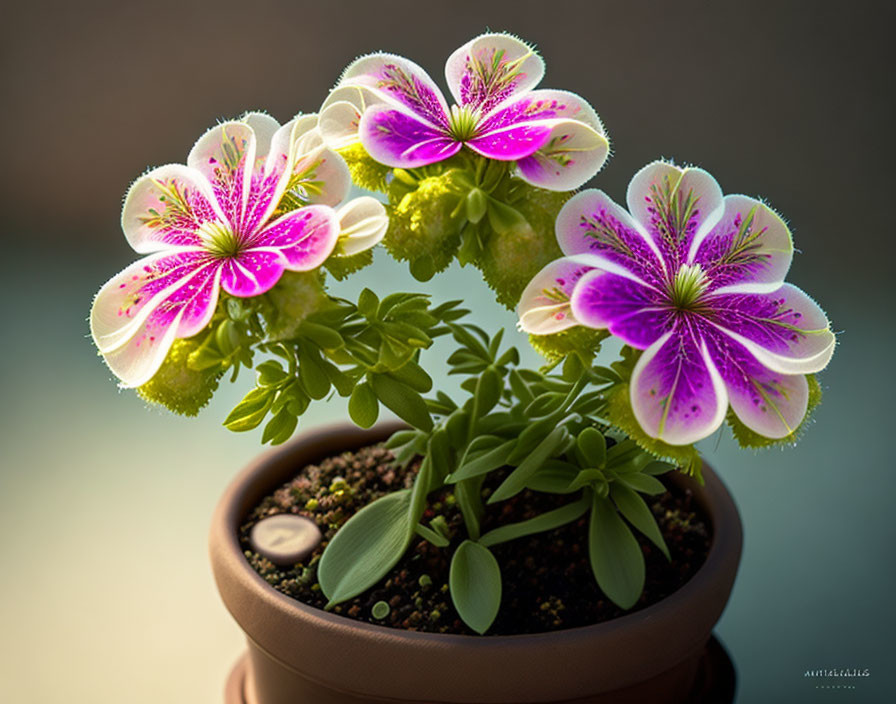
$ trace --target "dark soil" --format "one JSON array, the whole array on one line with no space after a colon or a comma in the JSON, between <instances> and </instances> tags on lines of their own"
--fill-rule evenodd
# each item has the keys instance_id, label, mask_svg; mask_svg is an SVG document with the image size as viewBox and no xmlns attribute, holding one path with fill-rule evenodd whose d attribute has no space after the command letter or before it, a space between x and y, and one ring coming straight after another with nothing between
<instances>
[{"instance_id":1,"label":"dark soil","mask_svg":"<svg viewBox=\"0 0 896 704\"><path fill-rule=\"evenodd\" d=\"M646 586L639 602L627 613L608 600L596 584L589 562L587 542L588 515L556 530L510 541L491 548L502 569L503 591L500 611L488 635L505 635L551 631L603 622L656 603L682 586L706 560L711 534L690 492L671 491L648 501L671 552L672 562L635 530L646 559ZM308 605L323 608L327 601L316 579L316 565L328 541L352 514L381 495L411 486L418 467L401 470L391 466L392 453L378 444L304 467L297 477L263 500L240 528L241 545L250 564L272 587ZM404 557L385 579L360 596L335 606L331 611L361 621L405 629L431 632L473 634L457 616L448 592L448 573L453 550L466 536L461 515L448 492L433 494L422 522L426 524L437 515L443 515L454 539L448 548L438 548L416 537ZM315 519L325 540L307 560L292 567L279 567L252 551L248 537L253 524L264 517L288 511ZM483 533L501 524L524 520L571 501L572 497L526 491L496 506L488 507L482 525ZM482 488L485 495L501 480L497 477Z\"/></svg>"}]
</instances>

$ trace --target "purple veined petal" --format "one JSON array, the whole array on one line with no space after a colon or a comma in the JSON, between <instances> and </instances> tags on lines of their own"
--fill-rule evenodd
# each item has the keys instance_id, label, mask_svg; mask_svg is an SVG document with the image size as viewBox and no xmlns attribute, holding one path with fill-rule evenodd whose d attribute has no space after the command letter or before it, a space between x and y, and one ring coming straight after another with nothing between
<instances>
[{"instance_id":1,"label":"purple veined petal","mask_svg":"<svg viewBox=\"0 0 896 704\"><path fill-rule=\"evenodd\" d=\"M343 206L336 210L340 231L338 239L337 252L338 256L350 256L367 250L379 243L383 238L388 227L389 221L383 204L371 196L362 196L353 199Z\"/></svg>"},{"instance_id":2,"label":"purple veined petal","mask_svg":"<svg viewBox=\"0 0 896 704\"><path fill-rule=\"evenodd\" d=\"M721 218L723 211L723 197L719 185L711 175L702 169L694 168L680 169L669 163L658 161L646 166L635 175L629 185L627 193L628 208L634 219L656 242L669 269L675 271L686 262L693 241L704 236Z\"/></svg>"},{"instance_id":3,"label":"purple veined petal","mask_svg":"<svg viewBox=\"0 0 896 704\"><path fill-rule=\"evenodd\" d=\"M521 178L534 186L557 191L568 191L577 189L599 172L609 155L609 143L605 137L590 127L580 122L570 120L554 125L544 146L529 156L518 161Z\"/></svg>"},{"instance_id":4,"label":"purple veined petal","mask_svg":"<svg viewBox=\"0 0 896 704\"><path fill-rule=\"evenodd\" d=\"M252 248L242 252L237 256L228 258L221 263L221 286L229 294L240 297L251 297L259 295L271 289L279 280L285 268L286 258L279 249L260 249Z\"/></svg>"},{"instance_id":5,"label":"purple veined petal","mask_svg":"<svg viewBox=\"0 0 896 704\"><path fill-rule=\"evenodd\" d=\"M269 154L274 136L281 126L278 121L266 113L257 111L247 113L240 118L240 122L244 123L251 127L256 139L256 160L266 160Z\"/></svg>"},{"instance_id":6,"label":"purple veined petal","mask_svg":"<svg viewBox=\"0 0 896 704\"><path fill-rule=\"evenodd\" d=\"M693 328L694 319L682 319L680 327L666 333L643 352L633 371L630 388L632 406L636 419L647 434L672 445L687 445L711 435L723 422L729 404L724 382L709 356L698 330Z\"/></svg>"},{"instance_id":7,"label":"purple veined petal","mask_svg":"<svg viewBox=\"0 0 896 704\"><path fill-rule=\"evenodd\" d=\"M486 113L501 102L531 89L540 82L544 74L544 63L534 49L515 37L502 33L490 33L477 37L453 52L446 63L445 75L451 93L457 103Z\"/></svg>"},{"instance_id":8,"label":"purple veined petal","mask_svg":"<svg viewBox=\"0 0 896 704\"><path fill-rule=\"evenodd\" d=\"M359 86L370 90L365 94L370 106L381 103L408 111L424 122L435 128L448 128L448 106L439 88L419 65L405 58L385 53L378 53L359 58L345 70L334 92L350 86Z\"/></svg>"},{"instance_id":9,"label":"purple veined petal","mask_svg":"<svg viewBox=\"0 0 896 704\"><path fill-rule=\"evenodd\" d=\"M758 200L742 195L729 195L724 197L724 214L715 227L693 242L687 262L700 264L711 283L711 289L718 293L772 293L783 284L792 260L793 246L790 231L780 216Z\"/></svg>"},{"instance_id":10,"label":"purple veined petal","mask_svg":"<svg viewBox=\"0 0 896 704\"><path fill-rule=\"evenodd\" d=\"M519 328L527 333L541 335L556 333L579 324L571 312L570 300L576 284L582 277L592 270L590 264L581 262L579 257L564 257L550 263L534 276L522 293L516 311L519 318Z\"/></svg>"},{"instance_id":11,"label":"purple veined petal","mask_svg":"<svg viewBox=\"0 0 896 704\"><path fill-rule=\"evenodd\" d=\"M466 142L467 147L487 158L503 161L516 161L531 155L544 146L550 138L554 123L550 121L529 122L506 126L480 135Z\"/></svg>"},{"instance_id":12,"label":"purple veined petal","mask_svg":"<svg viewBox=\"0 0 896 704\"><path fill-rule=\"evenodd\" d=\"M220 265L204 253L183 252L175 255L151 256L134 264L105 285L98 294L91 312L91 332L98 347L109 367L120 378L122 387L137 387L147 382L158 370L175 338L192 336L209 324L217 301Z\"/></svg>"},{"instance_id":13,"label":"purple veined petal","mask_svg":"<svg viewBox=\"0 0 896 704\"><path fill-rule=\"evenodd\" d=\"M804 375L785 375L766 368L742 345L724 333L708 331L704 337L709 353L725 383L732 410L747 427L765 437L777 439L790 435L800 424L804 418L808 407L808 384Z\"/></svg>"},{"instance_id":14,"label":"purple veined petal","mask_svg":"<svg viewBox=\"0 0 896 704\"><path fill-rule=\"evenodd\" d=\"M143 325L148 315L189 281L209 260L208 254L200 248L182 248L156 253L135 262L104 284L94 300L90 317L91 334L99 351L104 354L122 346Z\"/></svg>"},{"instance_id":15,"label":"purple veined petal","mask_svg":"<svg viewBox=\"0 0 896 704\"><path fill-rule=\"evenodd\" d=\"M836 340L826 316L818 304L799 288L790 284L785 284L772 294L726 294L710 296L707 301L713 308L713 321L718 329L740 343L765 367L780 374L807 374L821 371L829 362L834 350Z\"/></svg>"},{"instance_id":16,"label":"purple veined petal","mask_svg":"<svg viewBox=\"0 0 896 704\"><path fill-rule=\"evenodd\" d=\"M391 167L414 168L438 162L453 156L461 149L462 144L441 131L421 122L409 113L401 110L373 107L366 112L361 119L359 132L362 143L370 156L377 161Z\"/></svg>"},{"instance_id":17,"label":"purple veined petal","mask_svg":"<svg viewBox=\"0 0 896 704\"><path fill-rule=\"evenodd\" d=\"M244 122L230 121L219 124L207 131L196 143L188 156L187 165L198 170L211 182L215 197L227 220L235 230L241 230L244 211L251 186L256 163L256 139L252 127Z\"/></svg>"},{"instance_id":18,"label":"purple veined petal","mask_svg":"<svg viewBox=\"0 0 896 704\"><path fill-rule=\"evenodd\" d=\"M657 291L631 279L599 269L595 269L582 276L576 285L571 297L571 308L574 318L583 325L598 329L607 329L627 344L638 349L646 349L655 342L662 334L674 325L674 313L667 305L663 305L662 297Z\"/></svg>"},{"instance_id":19,"label":"purple veined petal","mask_svg":"<svg viewBox=\"0 0 896 704\"><path fill-rule=\"evenodd\" d=\"M202 224L224 220L224 215L219 209L210 184L200 172L183 165L172 164L156 168L135 181L127 193L122 211L121 226L129 243L138 253L145 254L178 247L200 246L202 242L197 231Z\"/></svg>"},{"instance_id":20,"label":"purple veined petal","mask_svg":"<svg viewBox=\"0 0 896 704\"><path fill-rule=\"evenodd\" d=\"M610 261L628 270L642 281L660 289L664 284L664 263L657 244L637 226L629 213L600 190L589 189L577 194L566 202L558 215L556 223L556 236L562 251L568 255L589 253L600 256L602 260Z\"/></svg>"},{"instance_id":21,"label":"purple veined petal","mask_svg":"<svg viewBox=\"0 0 896 704\"><path fill-rule=\"evenodd\" d=\"M285 258L285 268L294 271L305 271L312 270L320 266L332 252L338 240L340 229L336 213L332 208L322 205L312 205L283 215L261 232L253 249L279 251Z\"/></svg>"},{"instance_id":22,"label":"purple veined petal","mask_svg":"<svg viewBox=\"0 0 896 704\"><path fill-rule=\"evenodd\" d=\"M512 125L528 122L555 120L570 120L582 123L602 135L606 132L596 112L582 97L569 91L542 89L528 92L496 105L490 112L484 113L477 126L479 132L484 133Z\"/></svg>"}]
</instances>

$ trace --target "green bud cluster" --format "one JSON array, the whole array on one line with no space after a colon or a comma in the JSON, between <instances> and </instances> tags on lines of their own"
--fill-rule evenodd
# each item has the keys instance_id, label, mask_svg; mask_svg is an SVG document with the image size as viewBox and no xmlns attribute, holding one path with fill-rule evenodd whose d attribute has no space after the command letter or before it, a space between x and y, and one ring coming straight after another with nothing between
<instances>
[{"instance_id":1,"label":"green bud cluster","mask_svg":"<svg viewBox=\"0 0 896 704\"><path fill-rule=\"evenodd\" d=\"M207 405L218 387L222 371L216 368L206 369L193 369L189 363L190 356L199 349L201 343L197 337L176 340L158 372L145 384L136 390L139 396L149 402L161 405L178 414L188 416L196 416L201 409Z\"/></svg>"}]
</instances>

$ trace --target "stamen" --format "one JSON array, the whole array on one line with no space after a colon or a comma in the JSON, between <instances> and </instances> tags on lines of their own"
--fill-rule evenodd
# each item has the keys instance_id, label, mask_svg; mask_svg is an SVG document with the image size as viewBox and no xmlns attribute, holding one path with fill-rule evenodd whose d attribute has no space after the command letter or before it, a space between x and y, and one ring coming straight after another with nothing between
<instances>
[{"instance_id":1,"label":"stamen","mask_svg":"<svg viewBox=\"0 0 896 704\"><path fill-rule=\"evenodd\" d=\"M671 286L670 295L672 305L681 310L693 310L709 284L708 278L699 264L688 265L686 264L681 266L676 274Z\"/></svg>"},{"instance_id":2,"label":"stamen","mask_svg":"<svg viewBox=\"0 0 896 704\"><path fill-rule=\"evenodd\" d=\"M449 122L449 129L452 136L459 141L465 141L470 139L475 136L476 131L479 121L478 111L464 106L452 105L450 109Z\"/></svg>"},{"instance_id":3,"label":"stamen","mask_svg":"<svg viewBox=\"0 0 896 704\"><path fill-rule=\"evenodd\" d=\"M239 253L241 244L239 239L229 226L218 221L210 221L202 224L198 230L198 234L207 250L215 256L224 258L234 256Z\"/></svg>"}]
</instances>

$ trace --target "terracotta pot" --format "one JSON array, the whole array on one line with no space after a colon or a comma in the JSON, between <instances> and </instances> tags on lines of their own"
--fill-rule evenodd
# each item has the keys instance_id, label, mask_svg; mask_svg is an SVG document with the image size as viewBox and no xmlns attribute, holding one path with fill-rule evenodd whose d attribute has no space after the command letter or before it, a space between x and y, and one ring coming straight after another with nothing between
<instances>
[{"instance_id":1,"label":"terracotta pot","mask_svg":"<svg viewBox=\"0 0 896 704\"><path fill-rule=\"evenodd\" d=\"M267 493L291 478L304 465L384 439L396 428L384 425L365 431L343 425L306 433L281 448L264 455L236 478L216 507L209 544L214 574L225 605L246 633L249 647L248 664L233 679L227 704L334 704L387 703L516 704L539 703L571 704L677 702L693 701L693 690L713 627L719 618L732 588L741 552L742 532L738 511L722 482L706 467L704 488L680 475L673 480L689 486L712 523L713 539L706 563L681 589L657 604L610 622L556 632L528 635L482 637L408 632L356 621L304 605L274 590L247 564L237 538L238 525Z\"/></svg>"}]
</instances>

